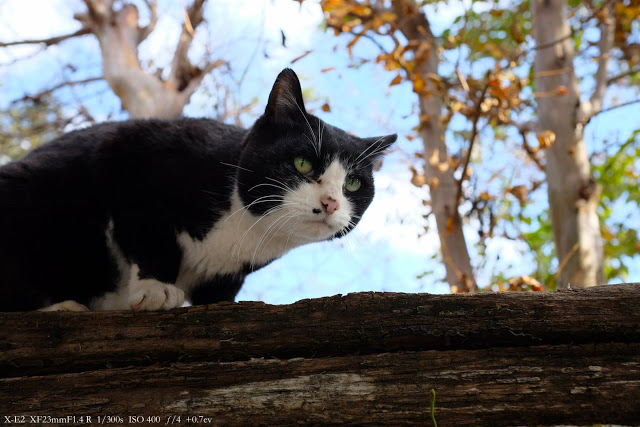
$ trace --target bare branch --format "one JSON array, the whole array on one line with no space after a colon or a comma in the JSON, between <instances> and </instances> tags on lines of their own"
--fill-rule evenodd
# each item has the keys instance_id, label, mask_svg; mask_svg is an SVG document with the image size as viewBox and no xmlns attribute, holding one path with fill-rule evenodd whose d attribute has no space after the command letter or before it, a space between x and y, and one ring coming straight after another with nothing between
<instances>
[{"instance_id":1,"label":"bare branch","mask_svg":"<svg viewBox=\"0 0 640 427\"><path fill-rule=\"evenodd\" d=\"M83 0L89 12L90 17L96 22L104 22L110 17L113 12L113 0Z\"/></svg>"},{"instance_id":2,"label":"bare branch","mask_svg":"<svg viewBox=\"0 0 640 427\"><path fill-rule=\"evenodd\" d=\"M540 50L548 48L554 46L563 42L569 39L574 36L574 32L573 29L570 33L564 36L550 42L534 46L533 50Z\"/></svg>"},{"instance_id":3,"label":"bare branch","mask_svg":"<svg viewBox=\"0 0 640 427\"><path fill-rule=\"evenodd\" d=\"M489 85L490 79L489 73L487 73L487 82L484 86L482 92L475 105L475 114L472 125L472 130L468 150L466 154L461 176L458 182L456 201L458 206L462 196L462 186L465 179L470 161L471 154L478 135L478 124L481 113L481 104L484 102Z\"/></svg>"},{"instance_id":4,"label":"bare branch","mask_svg":"<svg viewBox=\"0 0 640 427\"><path fill-rule=\"evenodd\" d=\"M212 70L221 66L228 66L227 62L223 60L218 60L208 64L197 74L191 77L187 85L180 93L180 94L186 102L199 86L203 78L212 71Z\"/></svg>"},{"instance_id":5,"label":"bare branch","mask_svg":"<svg viewBox=\"0 0 640 427\"><path fill-rule=\"evenodd\" d=\"M157 0L145 0L145 4L146 4L149 10L150 14L150 19L149 24L145 27L140 29L139 38L139 43L145 40L151 33L154 30L158 20L157 7Z\"/></svg>"},{"instance_id":6,"label":"bare branch","mask_svg":"<svg viewBox=\"0 0 640 427\"><path fill-rule=\"evenodd\" d=\"M601 109L591 116L589 119L590 120L596 116L605 113L609 112L613 110L640 103L640 100L633 100L631 101L625 102L605 109Z\"/></svg>"},{"instance_id":7,"label":"bare branch","mask_svg":"<svg viewBox=\"0 0 640 427\"><path fill-rule=\"evenodd\" d=\"M179 41L175 51L171 66L171 72L168 81L174 85L178 91L182 91L188 86L191 80L190 71L191 65L188 59L188 51L194 38L195 30L199 24L203 21L203 7L205 0L194 0L193 4L186 10L185 19Z\"/></svg>"},{"instance_id":8,"label":"bare branch","mask_svg":"<svg viewBox=\"0 0 640 427\"><path fill-rule=\"evenodd\" d=\"M41 44L48 47L52 45L57 44L65 40L72 38L77 37L91 33L91 29L84 27L74 32L69 34L43 39L33 39L21 40L9 42L0 42L0 48L3 47L30 44Z\"/></svg>"},{"instance_id":9,"label":"bare branch","mask_svg":"<svg viewBox=\"0 0 640 427\"><path fill-rule=\"evenodd\" d=\"M636 73L640 73L640 67L634 67L636 68L631 68L628 70L615 75L610 77L607 81L607 85L610 85L624 78L632 75Z\"/></svg>"},{"instance_id":10,"label":"bare branch","mask_svg":"<svg viewBox=\"0 0 640 427\"><path fill-rule=\"evenodd\" d=\"M385 48L373 37L366 33L355 33L354 31L353 35L356 37L360 37L365 38L369 40L379 48L381 52L388 54L390 52L387 52Z\"/></svg>"},{"instance_id":11,"label":"bare branch","mask_svg":"<svg viewBox=\"0 0 640 427\"><path fill-rule=\"evenodd\" d=\"M527 140L527 132L523 130L520 130L520 134L522 138L523 143L523 147L525 151L531 160L535 163L539 170L544 171L545 167L537 156L535 151L529 144Z\"/></svg>"},{"instance_id":12,"label":"bare branch","mask_svg":"<svg viewBox=\"0 0 640 427\"><path fill-rule=\"evenodd\" d=\"M598 43L599 51L598 68L595 77L596 85L590 100L590 109L591 115L596 114L602 109L602 103L607 87L607 71L610 60L610 51L613 45L615 30L615 24L613 16L613 10L610 4L607 3L601 13L602 18L600 24L600 39Z\"/></svg>"},{"instance_id":13,"label":"bare branch","mask_svg":"<svg viewBox=\"0 0 640 427\"><path fill-rule=\"evenodd\" d=\"M52 94L53 92L65 87L80 85L93 82L102 80L104 77L93 77L85 79L76 81L69 81L63 82L57 85L50 88L37 93L33 95L26 95L23 97L12 101L12 105L13 104L24 101L32 101L37 102L43 97Z\"/></svg>"}]
</instances>

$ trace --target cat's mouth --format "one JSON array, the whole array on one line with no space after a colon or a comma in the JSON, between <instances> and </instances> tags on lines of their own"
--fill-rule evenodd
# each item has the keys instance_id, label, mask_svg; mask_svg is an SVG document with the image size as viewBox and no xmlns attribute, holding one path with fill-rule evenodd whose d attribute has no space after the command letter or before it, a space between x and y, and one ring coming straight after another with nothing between
<instances>
[{"instance_id":1,"label":"cat's mouth","mask_svg":"<svg viewBox=\"0 0 640 427\"><path fill-rule=\"evenodd\" d=\"M312 219L304 221L305 227L304 226L305 231L304 232L311 240L316 241L324 240L329 238L335 235L342 227L338 224L333 221L330 221L328 217L323 219Z\"/></svg>"}]
</instances>

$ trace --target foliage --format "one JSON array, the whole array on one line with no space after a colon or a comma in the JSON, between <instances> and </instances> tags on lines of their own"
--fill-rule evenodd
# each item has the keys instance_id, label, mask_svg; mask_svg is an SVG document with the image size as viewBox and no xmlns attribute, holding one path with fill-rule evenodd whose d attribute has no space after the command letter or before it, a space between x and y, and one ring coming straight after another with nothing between
<instances>
[{"instance_id":1,"label":"foliage","mask_svg":"<svg viewBox=\"0 0 640 427\"><path fill-rule=\"evenodd\" d=\"M625 281L628 273L628 266L624 258L640 253L639 228L629 224L637 224L638 213L640 209L640 194L638 190L638 181L640 177L640 130L638 130L610 156L601 155L594 159L596 177L603 189L603 194L599 206L599 212L605 245L605 253L606 257L605 272L607 279L618 278ZM625 216L615 215L615 208L622 206L626 212Z\"/></svg>"},{"instance_id":2,"label":"foliage","mask_svg":"<svg viewBox=\"0 0 640 427\"><path fill-rule=\"evenodd\" d=\"M0 111L0 165L10 160L16 160L22 157L30 150L60 134L66 125L74 119L65 118L61 106L52 97L44 97L37 100L26 100L20 103L12 104L6 111Z\"/></svg>"},{"instance_id":3,"label":"foliage","mask_svg":"<svg viewBox=\"0 0 640 427\"><path fill-rule=\"evenodd\" d=\"M414 32L424 34L431 31L428 20L436 19L438 7L446 6L446 1L321 0L327 26L337 35L351 37L346 49L360 64L366 62L379 64L392 74L389 85L409 84L419 99L437 95L444 99L443 123L448 127L446 144L451 153L448 162L460 181L461 195L459 210L478 230L480 254L495 236L526 241L536 263L533 279L538 285L515 285L499 272L494 278L502 288L538 288L541 283L554 288L554 279L563 265L563 260L555 260L554 240L547 209L541 212L526 208L530 200L546 199L544 179L545 149L554 143L555 135L550 130L531 135L536 117L536 100L542 97L561 97L569 91L563 85L548 93L537 92L534 84L533 59L537 48L531 34L533 24L530 0L519 0L507 2L473 0L435 39L437 46L406 37L406 27L418 21L417 15L424 14L428 21L413 27ZM640 81L640 44L636 43L639 34L640 0L620 1L569 1L568 17L577 54L576 63L584 63L586 70L600 55L597 46L601 22L612 12L615 23L614 43L610 52L603 52L612 58L607 84L613 89L637 86ZM594 170L603 191L599 212L604 234L607 278L624 277L631 256L638 253L637 230L613 218L611 214L616 200L628 204L637 203L637 143L627 142L599 161ZM421 75L420 66L435 48L442 63L437 74ZM412 165L413 185L426 186L429 182L420 172L420 164ZM369 50L359 49L363 39L374 43L380 52L371 55ZM583 72L581 84L586 93L596 76ZM416 132L433 118L420 116ZM468 167L464 157L472 157L477 168ZM417 135L413 133L406 137L412 141ZM478 151L472 153L475 138Z\"/></svg>"}]
</instances>

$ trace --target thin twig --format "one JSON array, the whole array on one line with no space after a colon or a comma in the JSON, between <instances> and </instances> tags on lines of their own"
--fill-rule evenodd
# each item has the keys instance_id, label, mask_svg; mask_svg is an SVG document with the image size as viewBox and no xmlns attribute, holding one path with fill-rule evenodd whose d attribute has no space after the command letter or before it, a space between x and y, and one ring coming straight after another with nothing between
<instances>
[{"instance_id":1,"label":"thin twig","mask_svg":"<svg viewBox=\"0 0 640 427\"><path fill-rule=\"evenodd\" d=\"M640 73L640 67L635 67L637 68L632 68L624 72L615 75L611 77L607 80L607 85L614 83L619 80L632 75L636 73Z\"/></svg>"},{"instance_id":2,"label":"thin twig","mask_svg":"<svg viewBox=\"0 0 640 427\"><path fill-rule=\"evenodd\" d=\"M459 205L462 195L462 187L470 161L471 154L478 134L478 124L481 113L481 104L484 102L489 85L489 73L487 73L487 81L483 88L482 92L475 105L475 114L472 125L472 129L468 151L467 151L461 176L458 182L458 185L456 199L456 206Z\"/></svg>"},{"instance_id":3,"label":"thin twig","mask_svg":"<svg viewBox=\"0 0 640 427\"><path fill-rule=\"evenodd\" d=\"M589 117L588 123L595 117L601 114L609 112L613 110L621 108L640 103L640 100L634 100L623 103L604 109L602 109Z\"/></svg>"},{"instance_id":4,"label":"thin twig","mask_svg":"<svg viewBox=\"0 0 640 427\"><path fill-rule=\"evenodd\" d=\"M598 66L596 73L594 77L595 81L595 87L592 95L589 101L591 111L596 113L601 110L604 96L608 85L607 80L607 73L610 60L610 51L614 41L615 25L612 6L606 5L602 12L603 17L600 22L600 40L598 44L599 51Z\"/></svg>"},{"instance_id":5,"label":"thin twig","mask_svg":"<svg viewBox=\"0 0 640 427\"><path fill-rule=\"evenodd\" d=\"M522 138L523 142L523 146L530 159L534 162L541 171L544 171L545 169L544 165L541 162L536 155L532 147L528 144L527 137L527 131L525 130L520 130L519 128L519 132Z\"/></svg>"},{"instance_id":6,"label":"thin twig","mask_svg":"<svg viewBox=\"0 0 640 427\"><path fill-rule=\"evenodd\" d=\"M157 0L144 0L146 5L149 10L150 15L149 24L143 28L141 28L139 34L138 43L140 43L146 39L153 31L158 21L157 6Z\"/></svg>"},{"instance_id":7,"label":"thin twig","mask_svg":"<svg viewBox=\"0 0 640 427\"><path fill-rule=\"evenodd\" d=\"M560 43L561 43L569 39L574 35L574 31L572 29L569 34L560 38L547 43L542 44L534 46L532 50L540 50L548 48Z\"/></svg>"},{"instance_id":8,"label":"thin twig","mask_svg":"<svg viewBox=\"0 0 640 427\"><path fill-rule=\"evenodd\" d=\"M40 100L43 96L49 95L55 91L60 89L64 87L73 86L89 83L97 81L103 80L103 77L93 77L85 79L76 81L69 81L63 82L59 84L48 89L42 91L33 95L26 95L23 97L12 101L12 105L13 104L20 102L29 100L36 101Z\"/></svg>"},{"instance_id":9,"label":"thin twig","mask_svg":"<svg viewBox=\"0 0 640 427\"><path fill-rule=\"evenodd\" d=\"M567 255L565 255L558 268L558 269L551 279L547 285L547 289L550 289L554 281L555 281L566 265L571 257L573 256L578 249L580 244L576 243L575 243L572 248Z\"/></svg>"},{"instance_id":10,"label":"thin twig","mask_svg":"<svg viewBox=\"0 0 640 427\"><path fill-rule=\"evenodd\" d=\"M6 47L19 45L32 44L42 44L46 46L50 46L61 42L68 39L92 33L91 30L85 27L84 27L74 32L69 34L43 39L31 39L21 40L9 42L0 42L0 47Z\"/></svg>"}]
</instances>

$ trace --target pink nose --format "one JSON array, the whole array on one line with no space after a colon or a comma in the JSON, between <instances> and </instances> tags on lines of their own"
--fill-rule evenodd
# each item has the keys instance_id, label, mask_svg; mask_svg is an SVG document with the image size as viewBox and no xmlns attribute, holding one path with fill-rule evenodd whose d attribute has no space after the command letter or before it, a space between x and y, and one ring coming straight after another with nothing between
<instances>
[{"instance_id":1,"label":"pink nose","mask_svg":"<svg viewBox=\"0 0 640 427\"><path fill-rule=\"evenodd\" d=\"M330 215L334 212L339 209L339 202L331 197L329 196L323 196L320 200L321 203L326 213Z\"/></svg>"}]
</instances>

